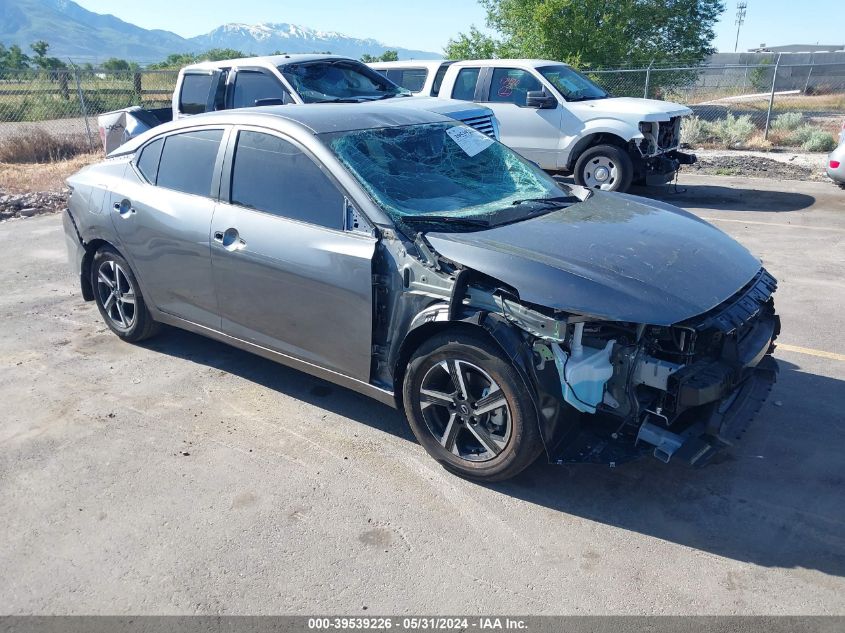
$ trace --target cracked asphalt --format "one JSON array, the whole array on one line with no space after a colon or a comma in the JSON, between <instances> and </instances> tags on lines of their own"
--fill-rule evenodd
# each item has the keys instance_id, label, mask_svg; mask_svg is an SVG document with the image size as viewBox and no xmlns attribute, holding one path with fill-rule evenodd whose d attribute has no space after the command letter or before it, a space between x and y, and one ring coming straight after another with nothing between
<instances>
[{"instance_id":1,"label":"cracked asphalt","mask_svg":"<svg viewBox=\"0 0 845 633\"><path fill-rule=\"evenodd\" d=\"M845 262L845 192L827 183L682 176L683 194L668 188L646 191L705 217L749 247L781 282L776 298L783 325L780 377L773 394L739 446L723 462L698 471L648 460L618 468L537 464L510 482L485 487L450 476L425 455L399 413L351 392L199 336L170 329L140 347L122 343L104 327L93 304L84 303L67 264L59 215L0 223L0 570L0 614L510 614L845 614L845 412Z\"/></svg>"}]
</instances>

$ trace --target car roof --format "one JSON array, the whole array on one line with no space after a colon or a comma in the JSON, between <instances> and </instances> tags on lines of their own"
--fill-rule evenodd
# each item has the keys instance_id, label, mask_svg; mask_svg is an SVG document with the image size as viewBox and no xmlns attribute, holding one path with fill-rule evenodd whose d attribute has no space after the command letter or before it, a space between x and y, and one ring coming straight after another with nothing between
<instances>
[{"instance_id":1,"label":"car roof","mask_svg":"<svg viewBox=\"0 0 845 633\"><path fill-rule=\"evenodd\" d=\"M312 134L393 127L431 123L456 122L452 118L427 110L404 107L383 102L348 104L298 104L244 108L206 113L187 117L155 127L120 146L109 156L117 156L133 153L150 139L162 134L205 125L254 125L284 131Z\"/></svg>"},{"instance_id":2,"label":"car roof","mask_svg":"<svg viewBox=\"0 0 845 633\"><path fill-rule=\"evenodd\" d=\"M376 62L368 63L367 65L373 68L379 69L424 67L429 69L434 68L438 68L445 64L450 64L455 63L449 60L412 60L391 61L385 62Z\"/></svg>"},{"instance_id":3,"label":"car roof","mask_svg":"<svg viewBox=\"0 0 845 633\"><path fill-rule=\"evenodd\" d=\"M479 66L486 67L490 66L505 67L512 67L519 66L537 68L552 65L569 65L563 62L553 60L533 59L485 59L481 60L463 60L455 63L454 66L458 67L473 66Z\"/></svg>"},{"instance_id":4,"label":"car roof","mask_svg":"<svg viewBox=\"0 0 845 633\"><path fill-rule=\"evenodd\" d=\"M340 59L354 61L359 61L344 56L325 54L285 54L281 55L258 56L214 61L205 61L183 67L183 71L198 70L212 70L220 68L227 68L233 66L257 66L267 68L273 68L292 63L302 63L332 59Z\"/></svg>"}]
</instances>

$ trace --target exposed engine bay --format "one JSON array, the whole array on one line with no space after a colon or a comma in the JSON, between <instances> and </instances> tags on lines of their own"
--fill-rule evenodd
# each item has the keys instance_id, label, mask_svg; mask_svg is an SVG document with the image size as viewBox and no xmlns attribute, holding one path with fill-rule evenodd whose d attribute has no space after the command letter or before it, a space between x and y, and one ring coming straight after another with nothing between
<instances>
[{"instance_id":1,"label":"exposed engine bay","mask_svg":"<svg viewBox=\"0 0 845 633\"><path fill-rule=\"evenodd\" d=\"M420 259L405 252L399 240L385 240L384 257L397 257L404 272L403 293L377 292L377 332L392 330L386 323L393 319L405 320L408 331L443 321L467 322L483 327L498 341L522 372L527 387L534 393L541 433L549 460L554 463L584 462L617 465L650 453L663 462L674 460L696 465L707 464L721 449L736 442L762 404L776 379L777 365L771 355L781 326L772 299L777 281L763 268L730 298L701 315L670 325L655 325L593 317L525 303L514 288L439 256L420 235L415 244ZM391 368L402 365L401 350L387 340L375 347L378 359L373 371L388 380ZM394 303L378 304L378 297ZM426 305L417 312L410 308Z\"/></svg>"}]
</instances>

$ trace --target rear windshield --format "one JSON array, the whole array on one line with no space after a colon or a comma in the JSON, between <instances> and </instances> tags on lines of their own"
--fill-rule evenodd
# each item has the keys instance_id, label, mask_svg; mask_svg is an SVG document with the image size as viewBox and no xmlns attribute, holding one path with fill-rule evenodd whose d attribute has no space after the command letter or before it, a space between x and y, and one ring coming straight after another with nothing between
<instances>
[{"instance_id":1,"label":"rear windshield","mask_svg":"<svg viewBox=\"0 0 845 633\"><path fill-rule=\"evenodd\" d=\"M287 64L279 67L279 70L305 103L320 103L346 101L364 101L388 98L411 93L405 89L398 86L381 74L361 63L353 60L329 60Z\"/></svg>"}]
</instances>

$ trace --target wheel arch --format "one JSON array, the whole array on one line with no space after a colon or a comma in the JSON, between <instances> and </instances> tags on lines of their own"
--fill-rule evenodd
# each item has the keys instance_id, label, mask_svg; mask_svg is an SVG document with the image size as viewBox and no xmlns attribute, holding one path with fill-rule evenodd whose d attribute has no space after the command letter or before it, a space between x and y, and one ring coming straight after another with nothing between
<instances>
[{"instance_id":1,"label":"wheel arch","mask_svg":"<svg viewBox=\"0 0 845 633\"><path fill-rule=\"evenodd\" d=\"M99 238L96 238L84 243L85 253L82 259L80 281L82 296L85 301L94 301L94 290L91 283L91 267L95 254L104 247L109 247L113 249L123 257L123 255L115 245L107 240Z\"/></svg>"},{"instance_id":2,"label":"wheel arch","mask_svg":"<svg viewBox=\"0 0 845 633\"><path fill-rule=\"evenodd\" d=\"M629 141L626 141L623 137L616 133L608 131L592 132L579 140L570 152L564 169L569 172L573 171L577 161L584 152L591 147L603 144L617 146L628 152Z\"/></svg>"},{"instance_id":3,"label":"wheel arch","mask_svg":"<svg viewBox=\"0 0 845 633\"><path fill-rule=\"evenodd\" d=\"M424 322L408 331L400 346L393 368L393 382L397 408L402 411L403 405L402 398L404 380L408 364L411 358L421 345L434 336L452 331L470 333L482 336L495 344L511 361L531 395L536 408L536 390L531 379L531 353L517 327L497 315L479 311L459 320L444 320Z\"/></svg>"}]
</instances>

